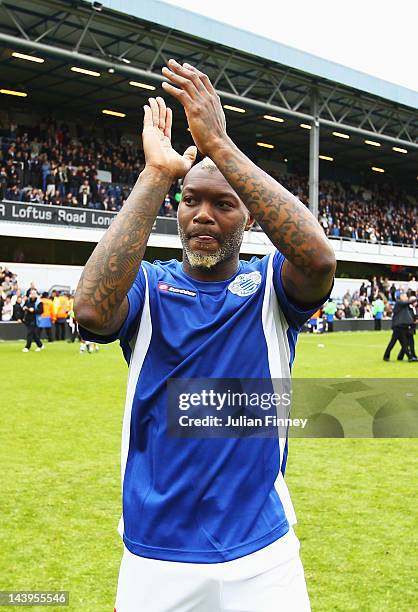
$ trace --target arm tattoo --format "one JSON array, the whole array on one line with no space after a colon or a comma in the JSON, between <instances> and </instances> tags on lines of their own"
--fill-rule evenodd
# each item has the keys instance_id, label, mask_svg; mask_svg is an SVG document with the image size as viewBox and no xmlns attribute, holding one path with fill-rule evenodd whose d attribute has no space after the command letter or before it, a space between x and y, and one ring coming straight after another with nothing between
<instances>
[{"instance_id":1,"label":"arm tattoo","mask_svg":"<svg viewBox=\"0 0 418 612\"><path fill-rule=\"evenodd\" d=\"M171 184L170 179L144 170L140 176L133 190L119 213L94 250L84 269L77 288L75 299L75 309L81 312L93 313L94 325L99 331L123 323L124 316L119 322L118 312L138 272L140 264L144 255L148 239L159 208Z\"/></svg>"},{"instance_id":2,"label":"arm tattoo","mask_svg":"<svg viewBox=\"0 0 418 612\"><path fill-rule=\"evenodd\" d=\"M306 207L300 200L254 164L232 143L228 143L226 148L219 147L212 157L214 162L263 229L274 245L282 252L286 259L299 269L305 275L310 276L312 263L318 256L321 249L328 248L327 242L321 227Z\"/></svg>"}]
</instances>

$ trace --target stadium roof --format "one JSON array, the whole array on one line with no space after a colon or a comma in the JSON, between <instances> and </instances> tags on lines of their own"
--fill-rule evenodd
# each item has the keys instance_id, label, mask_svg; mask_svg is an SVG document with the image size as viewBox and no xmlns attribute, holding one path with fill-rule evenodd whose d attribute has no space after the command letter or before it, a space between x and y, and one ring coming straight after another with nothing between
<instances>
[{"instance_id":1,"label":"stadium roof","mask_svg":"<svg viewBox=\"0 0 418 612\"><path fill-rule=\"evenodd\" d=\"M161 68L170 57L186 60L204 69L215 84L222 101L245 112L226 111L229 131L239 145L255 151L274 162L286 160L307 163L309 156L309 130L313 122L320 124L320 151L323 166L337 166L378 177L370 168L382 168L390 176L416 184L418 160L418 117L416 109L384 98L386 84L406 96L409 91L254 35L154 0L138 3L125 0L106 0L106 6L81 0L1 0L0 5L0 89L13 89L27 94L26 98L0 95L0 108L16 108L24 118L35 112L40 118L48 114L99 124L116 125L131 133L136 132L141 121L141 108L149 95L161 95ZM184 143L189 140L183 111L175 109L175 141ZM360 76L369 79L369 84L383 84L378 96L365 92ZM40 58L41 62L28 61L11 56L15 51ZM102 115L104 109L116 110L127 116L118 118ZM97 76L71 71L71 66L94 71ZM258 141L271 146L262 150L257 145ZM341 80L335 81L337 72Z\"/></svg>"},{"instance_id":2,"label":"stadium roof","mask_svg":"<svg viewBox=\"0 0 418 612\"><path fill-rule=\"evenodd\" d=\"M291 67L302 72L312 75L372 94L403 105L418 109L418 92L375 77L289 46L256 34L158 0L146 0L146 2L133 2L129 0L103 0L103 5L110 8L169 28L188 32L198 37L254 55L267 60ZM411 71L414 64L411 60Z\"/></svg>"}]
</instances>

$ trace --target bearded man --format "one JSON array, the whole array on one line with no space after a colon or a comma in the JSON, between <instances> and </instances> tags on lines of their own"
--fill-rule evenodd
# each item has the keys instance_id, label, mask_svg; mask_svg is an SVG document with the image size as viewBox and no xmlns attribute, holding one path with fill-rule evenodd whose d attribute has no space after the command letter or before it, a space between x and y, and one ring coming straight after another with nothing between
<instances>
[{"instance_id":1,"label":"bearded man","mask_svg":"<svg viewBox=\"0 0 418 612\"><path fill-rule=\"evenodd\" d=\"M228 137L221 102L207 76L190 65L171 60L162 72L168 81L162 87L182 104L195 145L180 156L171 146L172 113L162 98L150 98L144 109L143 143L146 165L122 209L97 246L84 269L75 297L75 312L85 339L107 343L119 338L129 369L121 452L123 512L119 528L124 544L116 601L116 612L240 612L305 611L310 609L297 538L293 530L295 516L284 479L288 441L270 436L170 437L167 426L167 386L170 380L247 379L271 380L289 377L299 328L329 297L335 269L335 255L316 219L298 199L249 160ZM177 227L183 246L183 260L149 262L143 259L149 236L162 201L174 180L184 177ZM240 260L239 253L244 233L256 220L274 244L271 254L261 259ZM198 148L206 159L193 167Z\"/></svg>"}]
</instances>

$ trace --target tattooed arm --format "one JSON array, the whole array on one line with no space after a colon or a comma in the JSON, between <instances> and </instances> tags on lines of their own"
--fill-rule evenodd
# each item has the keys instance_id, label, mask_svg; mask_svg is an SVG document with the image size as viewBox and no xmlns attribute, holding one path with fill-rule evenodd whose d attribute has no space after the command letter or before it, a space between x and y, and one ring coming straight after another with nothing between
<instances>
[{"instance_id":1,"label":"tattooed arm","mask_svg":"<svg viewBox=\"0 0 418 612\"><path fill-rule=\"evenodd\" d=\"M184 107L193 138L200 151L211 158L236 192L251 214L258 222L276 247L282 252L286 259L282 271L282 280L288 295L301 304L313 304L323 298L329 291L335 270L335 255L320 225L307 208L292 194L247 158L226 134L225 119L220 100L207 76L188 64L181 65L171 59L167 68L163 68L163 73L176 87L171 84L163 83L164 89L179 100Z\"/></svg>"},{"instance_id":2,"label":"tattooed arm","mask_svg":"<svg viewBox=\"0 0 418 612\"><path fill-rule=\"evenodd\" d=\"M326 296L331 288L335 269L335 255L320 225L305 205L295 196L254 164L227 138L224 145L218 146L209 155L260 225L277 249L281 251L285 257L282 272L282 281L287 294L300 304L314 304Z\"/></svg>"},{"instance_id":3,"label":"tattooed arm","mask_svg":"<svg viewBox=\"0 0 418 612\"><path fill-rule=\"evenodd\" d=\"M94 250L85 267L76 291L74 308L78 322L87 329L100 335L109 335L119 330L126 318L129 308L127 294L133 283L144 255L148 239L160 206L173 181L182 176L189 170L196 156L196 147L189 147L182 157L171 148L171 132L172 116L171 109L167 108L162 98L149 98L149 105L144 106L144 117L143 142L145 158L145 168L121 210Z\"/></svg>"}]
</instances>

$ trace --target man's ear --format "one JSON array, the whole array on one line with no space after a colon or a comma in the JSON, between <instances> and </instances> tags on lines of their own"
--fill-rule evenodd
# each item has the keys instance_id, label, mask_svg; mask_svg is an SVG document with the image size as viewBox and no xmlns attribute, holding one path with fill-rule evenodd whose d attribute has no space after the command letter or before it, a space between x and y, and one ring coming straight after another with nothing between
<instances>
[{"instance_id":1,"label":"man's ear","mask_svg":"<svg viewBox=\"0 0 418 612\"><path fill-rule=\"evenodd\" d=\"M248 213L247 220L244 230L247 231L254 225L255 221L254 217L253 217L249 214Z\"/></svg>"}]
</instances>

